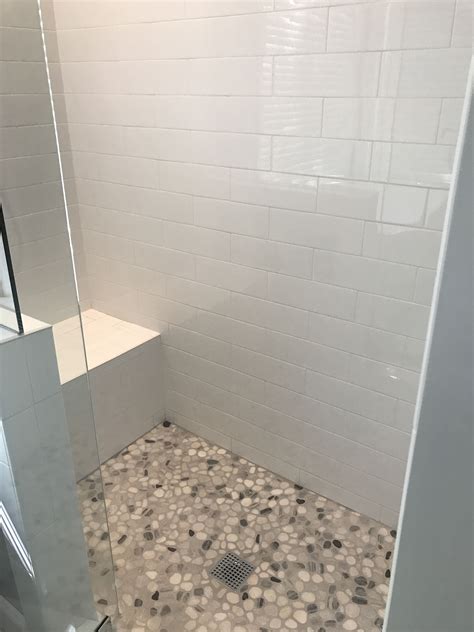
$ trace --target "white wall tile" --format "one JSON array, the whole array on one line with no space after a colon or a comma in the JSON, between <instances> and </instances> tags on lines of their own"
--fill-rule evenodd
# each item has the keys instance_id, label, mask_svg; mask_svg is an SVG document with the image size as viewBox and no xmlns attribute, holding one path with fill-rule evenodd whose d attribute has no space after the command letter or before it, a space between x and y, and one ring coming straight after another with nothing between
<instances>
[{"instance_id":1,"label":"white wall tile","mask_svg":"<svg viewBox=\"0 0 474 632\"><path fill-rule=\"evenodd\" d=\"M370 140L390 140L394 116L395 104L394 99L358 98L330 98L324 100L324 115L322 133L322 137L333 138L363 139Z\"/></svg>"},{"instance_id":2,"label":"white wall tile","mask_svg":"<svg viewBox=\"0 0 474 632\"><path fill-rule=\"evenodd\" d=\"M377 90L378 70L381 56L377 53L360 53L358 54L332 54L288 56L277 57L274 62L274 94L281 95L329 97L375 96Z\"/></svg>"},{"instance_id":3,"label":"white wall tile","mask_svg":"<svg viewBox=\"0 0 474 632\"><path fill-rule=\"evenodd\" d=\"M404 336L348 321L311 313L309 327L309 339L322 344L372 359L400 366L406 366L405 352L406 340Z\"/></svg>"},{"instance_id":4,"label":"white wall tile","mask_svg":"<svg viewBox=\"0 0 474 632\"><path fill-rule=\"evenodd\" d=\"M437 264L441 237L440 232L419 228L373 223L367 223L365 227L363 254L369 257L430 268L435 268Z\"/></svg>"},{"instance_id":5,"label":"white wall tile","mask_svg":"<svg viewBox=\"0 0 474 632\"><path fill-rule=\"evenodd\" d=\"M220 287L244 294L261 298L266 298L267 294L267 274L264 270L259 270L248 267L201 257L196 257L196 280L210 285Z\"/></svg>"},{"instance_id":6,"label":"white wall tile","mask_svg":"<svg viewBox=\"0 0 474 632\"><path fill-rule=\"evenodd\" d=\"M272 90L272 80L273 60L270 56L262 57L226 57L210 59L189 59L189 73L188 86L189 94L216 95L270 95Z\"/></svg>"},{"instance_id":7,"label":"white wall tile","mask_svg":"<svg viewBox=\"0 0 474 632\"><path fill-rule=\"evenodd\" d=\"M427 194L427 190L423 188L418 188L399 185L386 185L384 191L381 218L383 222L415 226L423 224Z\"/></svg>"},{"instance_id":8,"label":"white wall tile","mask_svg":"<svg viewBox=\"0 0 474 632\"><path fill-rule=\"evenodd\" d=\"M437 99L408 99L398 99L395 106L394 118L391 139L398 142L435 143L438 129L440 113L440 101Z\"/></svg>"},{"instance_id":9,"label":"white wall tile","mask_svg":"<svg viewBox=\"0 0 474 632\"><path fill-rule=\"evenodd\" d=\"M49 37L59 120L71 201L77 189L78 204L73 239L89 274L90 298L99 308L163 330L169 375L168 413L177 423L371 515L392 520L398 507L413 413L412 403L419 371L460 110L470 55L465 2L369 2L329 0L185 0L171 3L129 3L112 13L101 3L92 16L79 2L68 12L62 3L59 52ZM23 128L9 128L3 151L22 160L7 168L7 197L15 203L17 246L26 244L34 223L25 227L23 215L41 210L49 213L62 205L51 206L54 167L39 174L35 153L44 130L34 129L35 143ZM32 259L24 249L17 249L25 288L54 291L27 268L32 261L47 263L55 280L68 281L49 252L59 244L46 232ZM37 81L30 63L11 63L1 90L35 97L46 94L45 83ZM22 99L11 99L10 119L21 124L32 111ZM118 421L118 439L125 437L126 418Z\"/></svg>"},{"instance_id":10,"label":"white wall tile","mask_svg":"<svg viewBox=\"0 0 474 632\"><path fill-rule=\"evenodd\" d=\"M464 97L466 81L469 66L470 54L466 49L447 49L445 50L429 50L394 52L383 52L380 80L380 96L407 97Z\"/></svg>"},{"instance_id":11,"label":"white wall tile","mask_svg":"<svg viewBox=\"0 0 474 632\"><path fill-rule=\"evenodd\" d=\"M416 278L416 268L406 265L399 265L379 260L362 257L322 251L315 251L313 278L324 283L345 287L352 289L408 300L412 297ZM372 252L368 256L374 256Z\"/></svg>"},{"instance_id":12,"label":"white wall tile","mask_svg":"<svg viewBox=\"0 0 474 632\"><path fill-rule=\"evenodd\" d=\"M270 136L230 133L220 133L193 131L191 135L191 148L189 156L192 162L205 164L253 169L270 169L270 161L271 140ZM172 160L173 158L162 157Z\"/></svg>"},{"instance_id":13,"label":"white wall tile","mask_svg":"<svg viewBox=\"0 0 474 632\"><path fill-rule=\"evenodd\" d=\"M181 224L169 222L165 222L164 231L164 245L169 248L176 250L181 250L190 252L194 254L211 257L215 259L229 260L231 251L230 244L230 235L221 231L215 231L185 224Z\"/></svg>"},{"instance_id":14,"label":"white wall tile","mask_svg":"<svg viewBox=\"0 0 474 632\"><path fill-rule=\"evenodd\" d=\"M271 97L248 96L244 97L232 96L159 96L156 100L156 122L159 127L168 128L244 133L289 135L300 136L319 136L321 128L322 100L313 98Z\"/></svg>"},{"instance_id":15,"label":"white wall tile","mask_svg":"<svg viewBox=\"0 0 474 632\"><path fill-rule=\"evenodd\" d=\"M393 144L391 148L390 181L404 184L442 188L448 188L450 183L454 154L454 147L445 145Z\"/></svg>"},{"instance_id":16,"label":"white wall tile","mask_svg":"<svg viewBox=\"0 0 474 632\"><path fill-rule=\"evenodd\" d=\"M264 207L225 201L221 200L214 200L195 197L194 202L195 223L200 226L257 237L266 237L268 233L268 209Z\"/></svg>"},{"instance_id":17,"label":"white wall tile","mask_svg":"<svg viewBox=\"0 0 474 632\"><path fill-rule=\"evenodd\" d=\"M160 188L165 190L221 199L230 199L230 169L225 167L159 161L159 182Z\"/></svg>"},{"instance_id":18,"label":"white wall tile","mask_svg":"<svg viewBox=\"0 0 474 632\"><path fill-rule=\"evenodd\" d=\"M316 247L350 253L360 253L363 228L363 222L356 220L317 214L302 213L277 209L270 209L270 238L279 241L312 247Z\"/></svg>"},{"instance_id":19,"label":"white wall tile","mask_svg":"<svg viewBox=\"0 0 474 632\"><path fill-rule=\"evenodd\" d=\"M351 179L367 179L369 171L371 147L369 142L348 140L321 139L274 137L273 144L273 155L272 168L277 171L333 177L343 177Z\"/></svg>"},{"instance_id":20,"label":"white wall tile","mask_svg":"<svg viewBox=\"0 0 474 632\"><path fill-rule=\"evenodd\" d=\"M337 215L357 219L366 219L374 220L380 217L383 195L383 185L375 183L326 179L320 178L318 190L317 212L324 214Z\"/></svg>"},{"instance_id":21,"label":"white wall tile","mask_svg":"<svg viewBox=\"0 0 474 632\"><path fill-rule=\"evenodd\" d=\"M270 273L268 283L268 296L270 300L280 303L320 313L349 319L353 318L356 295L355 291L321 283Z\"/></svg>"},{"instance_id":22,"label":"white wall tile","mask_svg":"<svg viewBox=\"0 0 474 632\"><path fill-rule=\"evenodd\" d=\"M448 191L433 189L429 191L426 209L426 214L425 223L426 227L440 230L443 228L448 199Z\"/></svg>"},{"instance_id":23,"label":"white wall tile","mask_svg":"<svg viewBox=\"0 0 474 632\"><path fill-rule=\"evenodd\" d=\"M270 329L293 335L305 336L308 326L308 313L304 309L294 308L293 307L238 294L233 294L231 298L231 307L230 312L233 318L262 327L266 327Z\"/></svg>"},{"instance_id":24,"label":"white wall tile","mask_svg":"<svg viewBox=\"0 0 474 632\"><path fill-rule=\"evenodd\" d=\"M452 40L452 46L457 47L472 47L472 3L468 0L457 0L453 27Z\"/></svg>"},{"instance_id":25,"label":"white wall tile","mask_svg":"<svg viewBox=\"0 0 474 632\"><path fill-rule=\"evenodd\" d=\"M432 299L434 287L436 272L435 270L430 270L423 268L418 268L414 298L415 302L420 303L423 305L430 306Z\"/></svg>"},{"instance_id":26,"label":"white wall tile","mask_svg":"<svg viewBox=\"0 0 474 632\"><path fill-rule=\"evenodd\" d=\"M354 383L387 395L415 403L418 384L418 373L397 367L395 367L357 356L352 356L351 361L351 381Z\"/></svg>"},{"instance_id":27,"label":"white wall tile","mask_svg":"<svg viewBox=\"0 0 474 632\"><path fill-rule=\"evenodd\" d=\"M280 208L285 208L310 212L315 210L318 180L308 176L301 176L276 172L254 171L239 169L231 169L231 198L236 201Z\"/></svg>"},{"instance_id":28,"label":"white wall tile","mask_svg":"<svg viewBox=\"0 0 474 632\"><path fill-rule=\"evenodd\" d=\"M2 376L1 387L2 398L1 399L1 413L3 420L14 414L26 409L32 405L33 401L33 394L28 369L26 351L22 340L1 344L0 349L1 375Z\"/></svg>"},{"instance_id":29,"label":"white wall tile","mask_svg":"<svg viewBox=\"0 0 474 632\"><path fill-rule=\"evenodd\" d=\"M232 367L244 373L253 375L268 382L274 383L290 389L297 392L304 392L305 386L305 372L304 368L291 364L239 347L232 346Z\"/></svg>"},{"instance_id":30,"label":"white wall tile","mask_svg":"<svg viewBox=\"0 0 474 632\"><path fill-rule=\"evenodd\" d=\"M402 2L361 3L331 8L329 12L328 39L328 51L353 51L414 48L431 48L446 47L450 45L452 20L455 6L453 0L441 0L431 3L414 0Z\"/></svg>"},{"instance_id":31,"label":"white wall tile","mask_svg":"<svg viewBox=\"0 0 474 632\"><path fill-rule=\"evenodd\" d=\"M457 142L460 124L463 105L463 99L445 99L443 101L437 138L437 141L442 144L448 144L455 145Z\"/></svg>"},{"instance_id":32,"label":"white wall tile","mask_svg":"<svg viewBox=\"0 0 474 632\"><path fill-rule=\"evenodd\" d=\"M377 392L370 388L362 388L356 385L311 371L307 371L306 378L306 394L315 399L344 409L368 418L388 423L394 418L396 399Z\"/></svg>"},{"instance_id":33,"label":"white wall tile","mask_svg":"<svg viewBox=\"0 0 474 632\"><path fill-rule=\"evenodd\" d=\"M357 322L395 333L399 333L405 335L424 340L428 323L429 311L427 307L413 303L393 299L374 295L359 293L357 301L356 318Z\"/></svg>"},{"instance_id":34,"label":"white wall tile","mask_svg":"<svg viewBox=\"0 0 474 632\"><path fill-rule=\"evenodd\" d=\"M312 278L312 272L313 250L308 248L236 235L232 235L231 242L231 260L236 263L256 268L304 278Z\"/></svg>"}]
</instances>

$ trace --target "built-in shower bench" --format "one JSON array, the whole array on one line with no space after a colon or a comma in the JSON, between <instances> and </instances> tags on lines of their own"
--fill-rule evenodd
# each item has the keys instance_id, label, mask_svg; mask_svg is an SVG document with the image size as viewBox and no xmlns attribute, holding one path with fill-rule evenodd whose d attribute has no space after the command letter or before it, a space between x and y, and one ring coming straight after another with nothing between
<instances>
[{"instance_id":1,"label":"built-in shower bench","mask_svg":"<svg viewBox=\"0 0 474 632\"><path fill-rule=\"evenodd\" d=\"M81 328L78 316L61 321L53 326L53 332L58 364L78 477L81 478L97 468L98 460L102 463L164 419L164 396L160 333L116 318L93 309L82 311L82 321L93 408L88 389L85 359Z\"/></svg>"}]
</instances>

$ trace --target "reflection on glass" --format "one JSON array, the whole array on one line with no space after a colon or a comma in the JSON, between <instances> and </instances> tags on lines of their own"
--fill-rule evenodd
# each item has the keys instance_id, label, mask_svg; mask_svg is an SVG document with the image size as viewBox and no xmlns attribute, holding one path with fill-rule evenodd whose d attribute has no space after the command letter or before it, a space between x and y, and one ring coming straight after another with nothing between
<instances>
[{"instance_id":1,"label":"reflection on glass","mask_svg":"<svg viewBox=\"0 0 474 632\"><path fill-rule=\"evenodd\" d=\"M14 274L5 222L2 204L0 202L0 326L19 333L23 333L23 326Z\"/></svg>"}]
</instances>

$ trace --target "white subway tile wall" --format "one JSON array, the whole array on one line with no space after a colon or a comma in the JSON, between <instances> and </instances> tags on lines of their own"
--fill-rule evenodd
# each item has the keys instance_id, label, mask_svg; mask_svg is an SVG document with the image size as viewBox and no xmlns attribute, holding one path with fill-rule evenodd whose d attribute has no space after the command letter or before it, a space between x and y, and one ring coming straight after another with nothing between
<instances>
[{"instance_id":1,"label":"white subway tile wall","mask_svg":"<svg viewBox=\"0 0 474 632\"><path fill-rule=\"evenodd\" d=\"M24 313L51 324L77 313L77 301L69 243L56 142L37 3L35 0L24 0L20 3L2 0L0 9L0 198L5 216L21 307ZM82 270L78 233L78 271ZM71 169L66 155L65 173ZM81 285L82 292L87 296L86 287ZM73 190L70 201L74 203Z\"/></svg>"},{"instance_id":2,"label":"white subway tile wall","mask_svg":"<svg viewBox=\"0 0 474 632\"><path fill-rule=\"evenodd\" d=\"M468 28L470 6L463 0L369 2L326 0L185 0L181 2L120 2L112 11L108 2L56 1L44 10L54 56L52 74L65 152L72 152L71 171L78 199L77 239L84 242L85 268L93 307L162 332L168 366L167 417L338 501L384 520L395 520L400 500L422 354L458 127L471 52Z\"/></svg>"}]
</instances>

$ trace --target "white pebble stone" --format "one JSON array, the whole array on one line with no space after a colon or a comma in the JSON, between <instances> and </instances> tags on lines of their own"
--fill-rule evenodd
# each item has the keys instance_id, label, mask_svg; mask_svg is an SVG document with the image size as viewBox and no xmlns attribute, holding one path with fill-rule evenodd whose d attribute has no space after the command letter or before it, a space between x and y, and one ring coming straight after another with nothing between
<instances>
[{"instance_id":1,"label":"white pebble stone","mask_svg":"<svg viewBox=\"0 0 474 632\"><path fill-rule=\"evenodd\" d=\"M177 573L173 573L175 574L171 575L170 580L169 580L172 585L178 585L181 581L181 574Z\"/></svg>"},{"instance_id":2,"label":"white pebble stone","mask_svg":"<svg viewBox=\"0 0 474 632\"><path fill-rule=\"evenodd\" d=\"M302 624L305 624L307 620L307 615L305 611L301 610L296 610L293 616L296 620L297 621Z\"/></svg>"},{"instance_id":3,"label":"white pebble stone","mask_svg":"<svg viewBox=\"0 0 474 632\"><path fill-rule=\"evenodd\" d=\"M300 570L298 574L299 578L304 582L309 582L310 580L310 575L307 571L303 570Z\"/></svg>"},{"instance_id":4,"label":"white pebble stone","mask_svg":"<svg viewBox=\"0 0 474 632\"><path fill-rule=\"evenodd\" d=\"M356 621L352 620L346 620L343 624L343 629L346 630L352 631L357 629L358 625L357 625Z\"/></svg>"}]
</instances>

